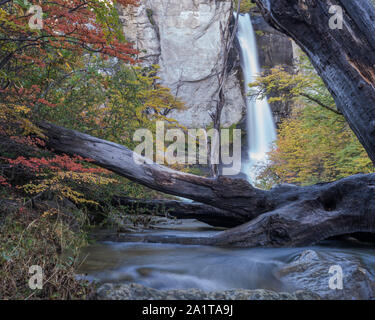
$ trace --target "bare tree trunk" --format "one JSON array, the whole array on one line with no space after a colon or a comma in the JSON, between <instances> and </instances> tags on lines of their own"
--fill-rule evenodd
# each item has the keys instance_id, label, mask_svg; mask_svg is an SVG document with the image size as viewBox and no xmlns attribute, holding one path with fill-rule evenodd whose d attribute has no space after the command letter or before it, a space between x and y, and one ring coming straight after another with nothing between
<instances>
[{"instance_id":1,"label":"bare tree trunk","mask_svg":"<svg viewBox=\"0 0 375 320\"><path fill-rule=\"evenodd\" d=\"M91 159L100 166L155 190L200 202L225 210L232 212L244 217L247 221L263 213L273 209L274 204L267 199L268 192L254 188L246 180L229 178L222 176L215 178L206 178L173 170L155 163L148 163L138 164L133 159L145 159L123 146L82 133L43 122L40 126L46 136L46 145L57 152L80 156Z\"/></svg>"},{"instance_id":2,"label":"bare tree trunk","mask_svg":"<svg viewBox=\"0 0 375 320\"><path fill-rule=\"evenodd\" d=\"M222 45L223 49L223 66L221 72L217 75L218 85L218 90L214 93L213 97L217 97L215 112L210 115L213 122L213 128L219 133L221 129L221 118L223 109L225 105L225 101L224 86L228 78L228 76L233 69L233 65L229 71L228 63L230 51L232 50L233 45L237 30L238 24L238 16L234 25L233 30L230 30L231 22L229 19L224 29L221 25L221 38L225 39ZM219 165L210 163L211 171L211 175L214 177L218 177L220 174L219 170ZM218 142L219 155L218 157L221 164L221 135L219 134L217 144ZM236 11L239 12L240 10L242 0L238 0ZM212 144L212 140L209 154L211 157ZM234 9L232 3L232 10Z\"/></svg>"},{"instance_id":3,"label":"bare tree trunk","mask_svg":"<svg viewBox=\"0 0 375 320\"><path fill-rule=\"evenodd\" d=\"M354 176L332 183L301 188L289 186L285 186L274 192L290 194L289 201L272 211L262 215L245 224L219 233L213 237L197 238L191 238L151 236L133 236L128 234L118 235L110 240L129 241L160 242L167 243L196 244L238 247L290 247L312 245L330 237L356 233L375 233L375 174Z\"/></svg>"}]
</instances>

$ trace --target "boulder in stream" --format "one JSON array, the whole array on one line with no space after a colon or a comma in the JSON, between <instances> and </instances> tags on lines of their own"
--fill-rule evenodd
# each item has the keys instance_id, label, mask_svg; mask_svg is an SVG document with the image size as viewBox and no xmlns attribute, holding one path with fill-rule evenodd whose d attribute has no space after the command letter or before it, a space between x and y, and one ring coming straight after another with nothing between
<instances>
[{"instance_id":1,"label":"boulder in stream","mask_svg":"<svg viewBox=\"0 0 375 320\"><path fill-rule=\"evenodd\" d=\"M346 300L367 300L375 298L375 277L357 256L346 254L339 254L310 250L305 250L293 261L275 272L279 278L287 284L294 287L297 290L307 290L319 294L323 299ZM338 265L342 271L342 289L331 289L329 284L331 277L335 276L335 273L329 273L330 269Z\"/></svg>"}]
</instances>

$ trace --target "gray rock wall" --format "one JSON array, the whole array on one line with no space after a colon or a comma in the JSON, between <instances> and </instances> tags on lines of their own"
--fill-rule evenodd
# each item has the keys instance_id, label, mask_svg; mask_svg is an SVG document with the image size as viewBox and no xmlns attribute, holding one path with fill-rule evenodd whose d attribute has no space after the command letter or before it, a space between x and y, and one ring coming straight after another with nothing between
<instances>
[{"instance_id":1,"label":"gray rock wall","mask_svg":"<svg viewBox=\"0 0 375 320\"><path fill-rule=\"evenodd\" d=\"M223 66L223 43L227 34L222 35L221 28L225 28L231 16L231 0L219 0L142 0L140 6L136 8L128 8L123 11L124 30L127 38L135 43L136 48L143 51L140 57L144 59L146 64L159 64L162 84L168 87L182 100L186 102L188 109L180 112L171 112L168 116L174 118L184 125L191 127L202 127L213 123L209 113L214 111L214 102L217 98L218 81L217 76ZM226 104L223 111L222 124L228 126L239 122L243 117L245 112L245 104L241 92L241 84L235 73L230 74L225 85L226 91Z\"/></svg>"},{"instance_id":2,"label":"gray rock wall","mask_svg":"<svg viewBox=\"0 0 375 320\"><path fill-rule=\"evenodd\" d=\"M159 74L162 84L170 88L174 94L187 104L187 109L182 111L172 111L168 116L174 118L187 127L201 128L213 123L209 113L214 112L218 86L217 74L223 69L223 48L224 38L228 35L221 32L231 18L231 0L140 0L140 7L127 7L122 10L122 18L124 26L124 32L128 40L134 42L136 48L141 52L140 56L146 65L156 64L160 66ZM288 65L293 65L293 55L292 42L287 38L268 26L261 16L257 15L254 20L255 28L258 32L258 44L260 51L261 66L270 67L282 63ZM229 76L224 86L226 102L222 115L222 125L228 126L242 122L246 115L246 109L240 70L237 66ZM290 113L290 105L280 103L271 105L276 123ZM239 66L238 60L238 54L234 51L232 63Z\"/></svg>"}]
</instances>

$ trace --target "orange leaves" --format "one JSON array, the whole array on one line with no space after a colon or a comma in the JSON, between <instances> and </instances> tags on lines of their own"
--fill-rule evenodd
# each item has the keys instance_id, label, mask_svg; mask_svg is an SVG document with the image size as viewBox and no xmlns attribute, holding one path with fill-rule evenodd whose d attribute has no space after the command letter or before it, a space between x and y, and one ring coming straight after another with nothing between
<instances>
[{"instance_id":1,"label":"orange leaves","mask_svg":"<svg viewBox=\"0 0 375 320\"><path fill-rule=\"evenodd\" d=\"M42 104L43 104L50 107L54 107L57 105L52 103L51 103L48 101L42 98L38 98L36 102Z\"/></svg>"},{"instance_id":2,"label":"orange leaves","mask_svg":"<svg viewBox=\"0 0 375 320\"><path fill-rule=\"evenodd\" d=\"M45 142L42 140L38 138L33 138L29 136L11 136L10 139L19 144L24 144L33 147L43 147L45 146Z\"/></svg>"},{"instance_id":3,"label":"orange leaves","mask_svg":"<svg viewBox=\"0 0 375 320\"><path fill-rule=\"evenodd\" d=\"M63 156L56 155L55 157L47 159L43 157L41 158L35 158L37 157L26 159L25 157L21 156L15 159L4 159L12 166L21 166L30 170L35 173L39 173L46 169L56 172L62 171L68 171L84 173L107 173L108 171L104 169L100 168L93 168L85 167L81 162L85 161L90 162L92 161L89 159L85 159L79 156L71 157L67 155L61 155Z\"/></svg>"}]
</instances>

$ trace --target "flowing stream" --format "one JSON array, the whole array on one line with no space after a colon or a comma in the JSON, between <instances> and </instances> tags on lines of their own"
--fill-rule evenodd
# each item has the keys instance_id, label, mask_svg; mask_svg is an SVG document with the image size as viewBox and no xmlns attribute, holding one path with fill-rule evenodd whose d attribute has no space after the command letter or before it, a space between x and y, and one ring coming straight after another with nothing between
<instances>
[{"instance_id":1,"label":"flowing stream","mask_svg":"<svg viewBox=\"0 0 375 320\"><path fill-rule=\"evenodd\" d=\"M271 109L266 98L263 99L247 96L246 102L247 108L247 117L248 157L243 166L243 171L247 176L250 182L254 181L256 174L256 166L267 161L267 152L269 152L273 142L276 140L276 130L272 115ZM255 33L252 24L250 14L240 14L238 17L237 39L240 47L241 65L244 78L244 92L248 95L252 92L252 88L248 87L250 83L254 82L256 76L260 74L260 69Z\"/></svg>"},{"instance_id":2,"label":"flowing stream","mask_svg":"<svg viewBox=\"0 0 375 320\"><path fill-rule=\"evenodd\" d=\"M375 267L375 250L371 247L354 247L331 241L317 246L302 248L257 248L247 249L225 248L196 245L163 244L138 242L132 243L103 242L94 244L86 248L83 254L86 258L79 271L89 279L105 283L109 282L118 283L137 283L160 290L197 288L208 291L235 289L267 289L278 291L292 292L297 289L304 288L304 279L301 277L301 287L297 288L289 283L278 277L276 271L292 261L307 249L311 249L320 254L332 257L333 261L350 261L358 258L363 266L373 271ZM161 229L143 231L147 234L162 235L166 237L175 236L183 237L200 236L210 236L220 231L202 223L184 220L180 225L166 226ZM323 273L317 275L323 277L328 276L328 269ZM322 281L317 277L316 282Z\"/></svg>"}]
</instances>

